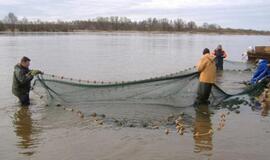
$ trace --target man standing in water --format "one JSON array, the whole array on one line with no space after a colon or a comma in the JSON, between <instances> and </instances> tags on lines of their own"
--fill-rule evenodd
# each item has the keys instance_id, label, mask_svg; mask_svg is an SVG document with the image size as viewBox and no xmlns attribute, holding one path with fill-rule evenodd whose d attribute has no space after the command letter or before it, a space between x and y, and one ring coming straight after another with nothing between
<instances>
[{"instance_id":1,"label":"man standing in water","mask_svg":"<svg viewBox=\"0 0 270 160\"><path fill-rule=\"evenodd\" d=\"M30 91L31 85L31 81L35 75L41 74L42 72L38 70L31 70L29 69L30 63L31 60L27 57L22 57L21 62L14 67L13 80L12 89L12 93L19 99L22 106L26 106L30 105L29 93Z\"/></svg>"},{"instance_id":2,"label":"man standing in water","mask_svg":"<svg viewBox=\"0 0 270 160\"><path fill-rule=\"evenodd\" d=\"M196 103L199 104L208 104L209 102L208 100L211 92L212 86L215 82L216 78L216 69L215 60L215 56L211 55L209 49L207 48L205 48L203 52L203 56L200 60L197 66L198 72L200 73L199 82L198 94Z\"/></svg>"},{"instance_id":3,"label":"man standing in water","mask_svg":"<svg viewBox=\"0 0 270 160\"><path fill-rule=\"evenodd\" d=\"M222 49L222 45L220 44L219 44L212 54L215 56L216 56L216 64L217 70L223 70L223 64L224 58L228 57L227 56L227 53Z\"/></svg>"}]
</instances>

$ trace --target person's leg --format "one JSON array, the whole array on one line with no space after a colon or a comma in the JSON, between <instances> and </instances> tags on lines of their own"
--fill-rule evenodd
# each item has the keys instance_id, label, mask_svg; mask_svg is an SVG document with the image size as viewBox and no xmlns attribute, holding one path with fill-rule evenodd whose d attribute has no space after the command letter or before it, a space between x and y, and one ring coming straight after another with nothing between
<instances>
[{"instance_id":1,"label":"person's leg","mask_svg":"<svg viewBox=\"0 0 270 160\"><path fill-rule=\"evenodd\" d=\"M213 85L209 83L205 83L204 86L204 93L205 97L204 97L207 102L209 98L211 93L212 86Z\"/></svg>"},{"instance_id":2,"label":"person's leg","mask_svg":"<svg viewBox=\"0 0 270 160\"><path fill-rule=\"evenodd\" d=\"M27 94L19 96L19 99L22 106L26 106L30 105L30 103L29 94Z\"/></svg>"},{"instance_id":3,"label":"person's leg","mask_svg":"<svg viewBox=\"0 0 270 160\"><path fill-rule=\"evenodd\" d=\"M197 102L198 102L202 101L203 97L203 85L200 81L197 92Z\"/></svg>"},{"instance_id":4,"label":"person's leg","mask_svg":"<svg viewBox=\"0 0 270 160\"><path fill-rule=\"evenodd\" d=\"M211 92L212 84L200 82L199 85L197 95L197 103L208 103L208 100Z\"/></svg>"},{"instance_id":5,"label":"person's leg","mask_svg":"<svg viewBox=\"0 0 270 160\"><path fill-rule=\"evenodd\" d=\"M223 58L220 65L220 70L223 70L223 65L224 63Z\"/></svg>"}]
</instances>

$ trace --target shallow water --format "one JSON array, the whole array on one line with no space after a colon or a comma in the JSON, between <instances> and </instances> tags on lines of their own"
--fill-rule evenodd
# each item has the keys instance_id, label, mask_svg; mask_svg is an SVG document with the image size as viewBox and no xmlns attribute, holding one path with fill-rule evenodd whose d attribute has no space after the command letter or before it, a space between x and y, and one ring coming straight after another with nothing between
<instances>
[{"instance_id":1,"label":"shallow water","mask_svg":"<svg viewBox=\"0 0 270 160\"><path fill-rule=\"evenodd\" d=\"M112 112L116 110L104 106L91 111L99 114L106 114L105 123L101 126L89 115L81 120L76 113L66 111L61 107L46 107L44 102L35 94L31 95L33 104L27 109L19 107L16 100L10 92L13 67L24 54L32 59L32 68L37 68L49 73L84 79L109 81L141 79L175 72L195 65L201 55L201 52L206 46L213 50L218 43L222 43L229 56L229 60L241 61L241 55L249 45L269 45L270 37L264 36L244 36L185 34L158 34L136 33L114 33L102 32L98 33L43 34L34 34L0 35L0 55L2 62L0 66L0 97L1 102L0 111L0 134L1 138L0 151L0 159L130 159L269 159L270 135L270 119L266 111L259 108L246 105L239 105L240 115L232 111L227 115L228 109L220 109L209 107L203 107L197 111L193 108L176 109L160 107L149 107L145 109L138 104L129 109L124 106L119 106L117 114ZM243 86L235 81L248 79L251 74L232 73L219 75L218 83L229 92L238 92ZM173 125L163 125L159 122L153 121L151 117L161 117L165 119L172 114L177 114L181 112L190 113L183 118L186 126L184 135L177 134ZM132 117L136 120L141 119L151 121L151 126L160 125L160 129L154 129L139 127L132 128L127 125L116 125L111 122L110 115L116 114L125 118ZM221 119L221 114L226 114L224 123ZM167 136L164 131L167 128L171 131ZM196 132L206 135L198 136L193 136ZM211 128L215 134L207 134ZM220 130L219 125L225 125ZM240 79L235 78L234 75L240 77ZM244 96L240 98L250 99Z\"/></svg>"}]
</instances>

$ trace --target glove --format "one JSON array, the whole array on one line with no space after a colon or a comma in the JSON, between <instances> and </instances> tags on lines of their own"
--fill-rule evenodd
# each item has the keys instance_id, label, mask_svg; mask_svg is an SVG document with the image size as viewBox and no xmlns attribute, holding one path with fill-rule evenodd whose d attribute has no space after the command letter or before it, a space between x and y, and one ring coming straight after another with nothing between
<instances>
[{"instance_id":1,"label":"glove","mask_svg":"<svg viewBox=\"0 0 270 160\"><path fill-rule=\"evenodd\" d=\"M43 74L44 73L39 70L31 70L30 73L30 75L35 76L39 74Z\"/></svg>"}]
</instances>

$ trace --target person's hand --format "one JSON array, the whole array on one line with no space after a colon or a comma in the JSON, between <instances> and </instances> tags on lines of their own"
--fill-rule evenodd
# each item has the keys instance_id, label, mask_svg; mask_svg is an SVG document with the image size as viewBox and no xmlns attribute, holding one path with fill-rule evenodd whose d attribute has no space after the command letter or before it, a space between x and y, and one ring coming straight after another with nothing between
<instances>
[{"instance_id":1,"label":"person's hand","mask_svg":"<svg viewBox=\"0 0 270 160\"><path fill-rule=\"evenodd\" d=\"M268 67L270 67L270 64L267 64Z\"/></svg>"},{"instance_id":2,"label":"person's hand","mask_svg":"<svg viewBox=\"0 0 270 160\"><path fill-rule=\"evenodd\" d=\"M38 70L37 69L37 74L44 74L42 71Z\"/></svg>"},{"instance_id":3,"label":"person's hand","mask_svg":"<svg viewBox=\"0 0 270 160\"><path fill-rule=\"evenodd\" d=\"M33 76L35 76L39 74L43 74L44 73L39 70L33 70L29 73Z\"/></svg>"}]
</instances>

